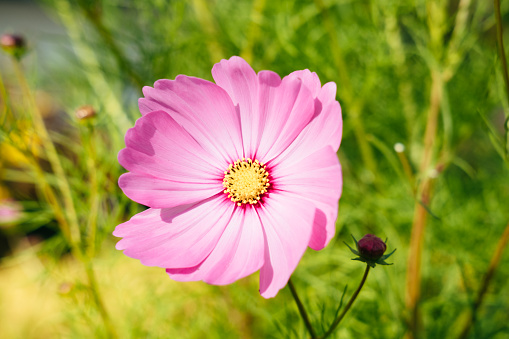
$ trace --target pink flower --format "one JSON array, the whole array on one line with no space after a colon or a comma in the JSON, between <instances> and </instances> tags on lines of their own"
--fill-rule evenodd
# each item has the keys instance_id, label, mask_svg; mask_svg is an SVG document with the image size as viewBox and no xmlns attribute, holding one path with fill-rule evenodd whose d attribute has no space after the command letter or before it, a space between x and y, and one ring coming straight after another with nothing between
<instances>
[{"instance_id":1,"label":"pink flower","mask_svg":"<svg viewBox=\"0 0 509 339\"><path fill-rule=\"evenodd\" d=\"M142 116L125 136L126 148L119 152L119 163L129 171L120 177L119 185L129 198L150 208L117 227L113 234L121 238L116 247L130 257L139 259L143 265L164 267L171 278L180 281L202 281L217 285L228 284L260 270L260 293L266 298L274 297L286 284L308 246L316 250L323 249L334 235L338 204L342 186L341 168L336 153L340 144L342 129L341 108L335 99L336 85L331 82L322 87L317 75L308 70L296 71L282 79L274 72L262 71L257 74L241 57L232 57L215 65L211 71L216 84L202 79L180 75L174 80L160 80L152 87L145 87L139 105Z\"/></svg>"}]
</instances>

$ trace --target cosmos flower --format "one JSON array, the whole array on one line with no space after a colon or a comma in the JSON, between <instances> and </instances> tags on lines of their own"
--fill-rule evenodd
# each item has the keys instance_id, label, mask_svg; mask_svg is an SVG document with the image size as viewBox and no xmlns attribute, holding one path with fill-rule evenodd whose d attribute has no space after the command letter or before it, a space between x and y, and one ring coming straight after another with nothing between
<instances>
[{"instance_id":1,"label":"cosmos flower","mask_svg":"<svg viewBox=\"0 0 509 339\"><path fill-rule=\"evenodd\" d=\"M331 82L322 87L318 76L308 70L294 72L282 79L272 71L256 72L239 56L215 64L211 72L216 83L180 74L175 80L160 80L152 87L145 87L139 105L142 116L125 136L126 147L119 154L119 163L129 171L120 177L119 185L129 198L150 208L116 227L113 235L123 238L116 245L127 256L138 259L145 265L165 268L171 279L179 281L202 281L223 286L260 270L260 293L267 298L275 296L286 284L308 246L316 250L323 249L334 235L338 204L342 186L341 168L336 153L339 147L342 133L341 105L335 100L337 86Z\"/></svg>"}]
</instances>

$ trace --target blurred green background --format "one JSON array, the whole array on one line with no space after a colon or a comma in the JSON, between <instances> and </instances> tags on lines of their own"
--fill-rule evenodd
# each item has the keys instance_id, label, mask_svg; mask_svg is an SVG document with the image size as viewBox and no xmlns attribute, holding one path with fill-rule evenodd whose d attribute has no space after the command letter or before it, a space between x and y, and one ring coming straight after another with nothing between
<instances>
[{"instance_id":1,"label":"blurred green background","mask_svg":"<svg viewBox=\"0 0 509 339\"><path fill-rule=\"evenodd\" d=\"M358 299L334 336L338 338L460 338L500 338L509 338L509 253L503 254L490 280L485 278L495 250L503 251L505 244L497 245L509 220L509 183L507 153L507 100L497 43L493 2L477 0L384 0L248 1L220 0L164 1L74 0L0 1L0 33L18 33L26 37L27 55L18 63L4 53L0 57L0 338L88 338L93 337L152 338L308 338L288 289L268 301L259 296L257 274L225 287L170 281L162 269L145 267L114 249L113 228L144 208L124 197L116 182L122 172L115 155L123 146L123 135L139 115L137 103L142 87L160 79L185 74L212 80L210 70L218 60L240 54L257 70L271 69L283 76L305 67L317 73L323 83L336 81L345 124L339 156L343 167L344 189L340 203L336 237L327 248L317 253L309 249L292 277L319 333L332 321L346 285L345 299L350 297L362 275L363 265L355 261L343 242L370 232L388 240L388 250L398 249L390 259L394 266L380 266L372 271ZM89 120L76 118L78 108L96 112ZM503 23L509 23L509 2L503 2L501 10ZM484 282L488 287L475 306Z\"/></svg>"}]
</instances>

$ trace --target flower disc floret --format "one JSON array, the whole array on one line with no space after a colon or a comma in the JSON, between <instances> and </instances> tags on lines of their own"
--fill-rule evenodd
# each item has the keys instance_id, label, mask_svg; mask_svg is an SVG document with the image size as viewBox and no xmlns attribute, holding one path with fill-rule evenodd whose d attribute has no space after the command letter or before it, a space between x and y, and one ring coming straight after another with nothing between
<instances>
[{"instance_id":1,"label":"flower disc floret","mask_svg":"<svg viewBox=\"0 0 509 339\"><path fill-rule=\"evenodd\" d=\"M270 185L268 177L269 175L264 164L256 160L242 158L229 165L228 170L224 172L225 175L223 181L224 193L227 194L231 201L237 203L238 206L242 206L242 204L249 204L253 205L259 202L262 195L267 192Z\"/></svg>"}]
</instances>

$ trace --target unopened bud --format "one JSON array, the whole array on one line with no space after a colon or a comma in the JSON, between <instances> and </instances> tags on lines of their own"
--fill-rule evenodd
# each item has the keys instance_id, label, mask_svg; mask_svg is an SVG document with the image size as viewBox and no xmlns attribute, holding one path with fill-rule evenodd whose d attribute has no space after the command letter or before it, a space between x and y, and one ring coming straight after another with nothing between
<instances>
[{"instance_id":1,"label":"unopened bud","mask_svg":"<svg viewBox=\"0 0 509 339\"><path fill-rule=\"evenodd\" d=\"M354 249L345 242L345 243L349 248L351 252L359 257L351 259L363 262L374 268L376 264L383 265L392 265L385 262L385 259L389 258L395 251L395 250L388 254L384 255L386 249L386 245L384 241L377 237L371 234L368 234L358 241L352 236L355 243L357 249Z\"/></svg>"},{"instance_id":2,"label":"unopened bud","mask_svg":"<svg viewBox=\"0 0 509 339\"><path fill-rule=\"evenodd\" d=\"M371 234L366 234L363 238L359 240L357 244L357 248L359 252L361 257L371 260L377 260L382 257L386 250L386 245L383 240Z\"/></svg>"},{"instance_id":3,"label":"unopened bud","mask_svg":"<svg viewBox=\"0 0 509 339\"><path fill-rule=\"evenodd\" d=\"M90 105L86 105L80 107L76 110L75 115L78 120L87 120L95 116L96 114L96 112L94 108Z\"/></svg>"},{"instance_id":4,"label":"unopened bud","mask_svg":"<svg viewBox=\"0 0 509 339\"><path fill-rule=\"evenodd\" d=\"M22 36L13 34L3 34L0 39L0 44L3 50L7 53L19 59L25 54L26 50L25 40Z\"/></svg>"}]
</instances>

